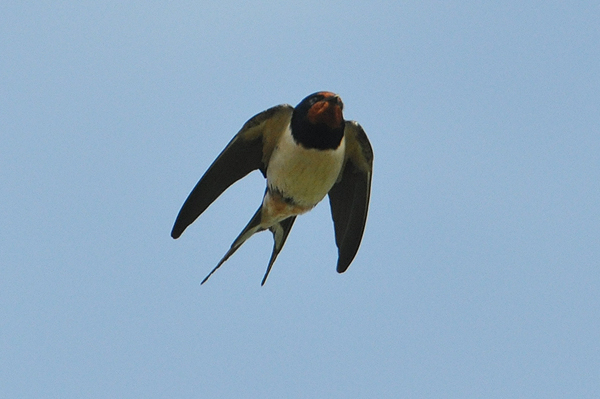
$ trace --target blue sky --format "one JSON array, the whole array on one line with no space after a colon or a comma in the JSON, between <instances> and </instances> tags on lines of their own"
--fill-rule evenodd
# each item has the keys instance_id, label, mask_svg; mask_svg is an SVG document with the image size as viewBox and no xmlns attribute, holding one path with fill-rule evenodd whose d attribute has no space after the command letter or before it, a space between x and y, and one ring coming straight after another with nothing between
<instances>
[{"instance_id":1,"label":"blue sky","mask_svg":"<svg viewBox=\"0 0 600 399\"><path fill-rule=\"evenodd\" d=\"M314 2L49 2L6 2L0 6L0 206L0 396L9 398L343 397L486 398L597 398L600 385L600 5L588 1ZM176 241L168 236L179 208L203 172L249 117L280 102L294 104L318 89L334 91L345 100L345 118L359 121L369 135L375 154L371 207L362 247L347 273L338 276L332 224L327 201L298 219L265 287L259 287L273 245L269 233L254 236L202 287L199 282L213 268L258 207L265 185L258 171L232 187Z\"/></svg>"}]
</instances>

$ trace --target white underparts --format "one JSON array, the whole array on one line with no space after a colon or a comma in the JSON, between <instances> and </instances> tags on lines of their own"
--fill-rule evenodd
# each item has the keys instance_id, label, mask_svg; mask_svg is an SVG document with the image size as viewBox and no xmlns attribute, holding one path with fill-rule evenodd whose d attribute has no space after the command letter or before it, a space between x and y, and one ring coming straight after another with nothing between
<instances>
[{"instance_id":1,"label":"white underparts","mask_svg":"<svg viewBox=\"0 0 600 399\"><path fill-rule=\"evenodd\" d=\"M269 189L263 201L263 211L275 218L281 220L287 217L306 212L311 209L325 197L339 176L345 156L345 139L343 138L338 148L331 150L307 149L295 142L289 128L281 137L271 156L267 171L267 182Z\"/></svg>"}]
</instances>

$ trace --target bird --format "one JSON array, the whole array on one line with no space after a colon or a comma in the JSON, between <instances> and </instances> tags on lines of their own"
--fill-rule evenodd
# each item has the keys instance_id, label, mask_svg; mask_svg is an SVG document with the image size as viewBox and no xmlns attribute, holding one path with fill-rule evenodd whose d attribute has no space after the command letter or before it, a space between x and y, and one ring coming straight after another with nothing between
<instances>
[{"instance_id":1,"label":"bird","mask_svg":"<svg viewBox=\"0 0 600 399\"><path fill-rule=\"evenodd\" d=\"M343 113L344 104L337 94L326 90L307 95L295 108L288 104L277 105L257 114L248 120L211 165L195 186L181 207L171 232L172 238L176 239L230 186L253 171L260 170L266 181L266 189L259 208L219 262L200 284L205 283L238 248L255 233L268 230L272 233L274 242L271 256L260 286L265 284L275 260L282 249L297 216L308 212L328 195L334 227L335 240L338 251L337 273L345 272L355 257L361 242L367 218L372 180L373 151L367 135L359 123L344 120Z\"/></svg>"}]
</instances>

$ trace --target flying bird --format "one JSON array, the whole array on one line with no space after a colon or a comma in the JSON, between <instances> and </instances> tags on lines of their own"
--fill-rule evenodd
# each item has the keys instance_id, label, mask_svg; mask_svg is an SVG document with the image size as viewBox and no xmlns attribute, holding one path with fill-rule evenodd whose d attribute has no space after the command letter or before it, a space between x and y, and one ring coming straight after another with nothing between
<instances>
[{"instance_id":1,"label":"flying bird","mask_svg":"<svg viewBox=\"0 0 600 399\"><path fill-rule=\"evenodd\" d=\"M345 272L357 253L364 231L369 204L373 156L372 147L362 127L356 121L345 121L343 117L343 104L339 96L331 92L323 91L306 96L296 107L286 104L269 108L248 120L212 164L196 185L184 203L176 219L171 236L176 239L231 185L254 170L260 170L266 179L266 190L260 207L220 261L201 283L203 284L252 234L269 229L273 235L274 243L271 257L261 285L265 284L272 267L287 238L297 216L309 211L328 194L330 203L338 252L337 273Z\"/></svg>"}]
</instances>

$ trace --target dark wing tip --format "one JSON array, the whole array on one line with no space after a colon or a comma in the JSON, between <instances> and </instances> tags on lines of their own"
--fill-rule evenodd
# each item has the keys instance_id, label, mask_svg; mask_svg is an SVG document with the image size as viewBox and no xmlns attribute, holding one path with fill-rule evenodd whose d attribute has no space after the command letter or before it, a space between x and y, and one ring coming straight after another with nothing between
<instances>
[{"instance_id":1,"label":"dark wing tip","mask_svg":"<svg viewBox=\"0 0 600 399\"><path fill-rule=\"evenodd\" d=\"M340 257L338 260L336 271L340 274L344 273L349 267L353 260L356 254L355 252L349 259Z\"/></svg>"},{"instance_id":2,"label":"dark wing tip","mask_svg":"<svg viewBox=\"0 0 600 399\"><path fill-rule=\"evenodd\" d=\"M361 201L358 209L354 208L352 211L353 215L349 221L344 235L341 244L338 248L338 260L336 269L339 274L344 273L349 267L357 255L362 239L365 227L368 202Z\"/></svg>"},{"instance_id":3,"label":"dark wing tip","mask_svg":"<svg viewBox=\"0 0 600 399\"><path fill-rule=\"evenodd\" d=\"M183 230L179 228L180 229L176 229L176 226L174 226L171 232L171 237L174 239L176 239L180 237L183 232Z\"/></svg>"}]
</instances>

